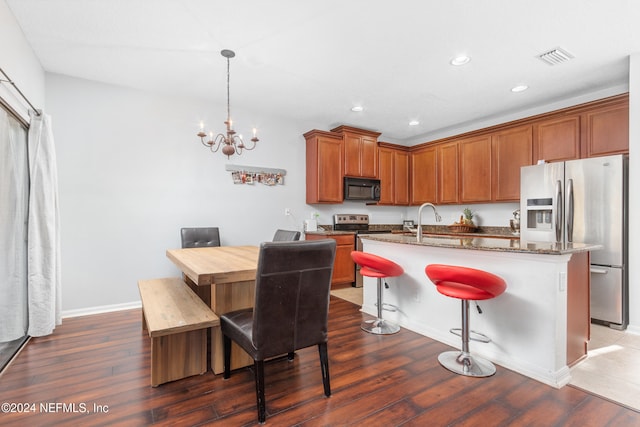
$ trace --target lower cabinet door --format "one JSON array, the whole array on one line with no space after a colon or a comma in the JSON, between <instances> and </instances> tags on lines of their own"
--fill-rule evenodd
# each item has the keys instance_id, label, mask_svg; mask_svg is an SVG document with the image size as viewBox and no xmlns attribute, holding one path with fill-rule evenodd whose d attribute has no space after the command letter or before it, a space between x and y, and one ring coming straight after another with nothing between
<instances>
[{"instance_id":1,"label":"lower cabinet door","mask_svg":"<svg viewBox=\"0 0 640 427\"><path fill-rule=\"evenodd\" d=\"M334 269L332 279L332 288L342 287L345 285L350 285L354 283L355 279L355 264L351 257L351 253L355 248L355 234L326 235L319 233L320 234L307 234L305 238L308 240L314 240L330 238L336 240L336 254L334 264Z\"/></svg>"}]
</instances>

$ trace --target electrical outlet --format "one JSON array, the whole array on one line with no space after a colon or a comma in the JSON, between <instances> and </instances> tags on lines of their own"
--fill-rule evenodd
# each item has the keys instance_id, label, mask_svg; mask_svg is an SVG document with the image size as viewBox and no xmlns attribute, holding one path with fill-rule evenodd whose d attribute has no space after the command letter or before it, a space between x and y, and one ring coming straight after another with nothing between
<instances>
[{"instance_id":1,"label":"electrical outlet","mask_svg":"<svg viewBox=\"0 0 640 427\"><path fill-rule=\"evenodd\" d=\"M289 216L291 215L291 211L290 208L285 208L284 214L286 215L284 216Z\"/></svg>"}]
</instances>

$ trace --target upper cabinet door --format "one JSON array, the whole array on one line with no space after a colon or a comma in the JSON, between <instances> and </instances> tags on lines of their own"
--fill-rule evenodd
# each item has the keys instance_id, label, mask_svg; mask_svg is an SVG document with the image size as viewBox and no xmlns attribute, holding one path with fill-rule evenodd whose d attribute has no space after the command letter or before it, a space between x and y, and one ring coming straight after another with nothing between
<instances>
[{"instance_id":1,"label":"upper cabinet door","mask_svg":"<svg viewBox=\"0 0 640 427\"><path fill-rule=\"evenodd\" d=\"M491 201L492 197L491 180L492 172L491 157L491 135L479 136L481 137L470 138L459 141L460 163L459 162L460 188L460 202L482 202Z\"/></svg>"},{"instance_id":2,"label":"upper cabinet door","mask_svg":"<svg viewBox=\"0 0 640 427\"><path fill-rule=\"evenodd\" d=\"M534 147L534 164L539 160L544 160L548 162L571 160L580 158L580 114L566 116L545 120L534 124L533 129Z\"/></svg>"},{"instance_id":3,"label":"upper cabinet door","mask_svg":"<svg viewBox=\"0 0 640 427\"><path fill-rule=\"evenodd\" d=\"M394 149L380 147L379 150L379 178L381 187L379 205L392 205L394 201L395 185L394 180L394 164L393 166L394 155L393 157Z\"/></svg>"},{"instance_id":4,"label":"upper cabinet door","mask_svg":"<svg viewBox=\"0 0 640 427\"><path fill-rule=\"evenodd\" d=\"M528 166L533 164L533 156L532 125L526 125L519 127L496 133L492 135L492 162L493 166L492 181L492 186L493 200L498 201L520 201L520 168L523 166Z\"/></svg>"},{"instance_id":5,"label":"upper cabinet door","mask_svg":"<svg viewBox=\"0 0 640 427\"><path fill-rule=\"evenodd\" d=\"M396 150L394 154L394 205L408 205L410 200L409 174L410 166L410 156L408 152L404 151Z\"/></svg>"},{"instance_id":6,"label":"upper cabinet door","mask_svg":"<svg viewBox=\"0 0 640 427\"><path fill-rule=\"evenodd\" d=\"M381 184L381 195L378 204L383 205L409 205L409 153L404 149L391 148L391 144L382 143L386 146L380 146L378 151L379 167L378 173Z\"/></svg>"},{"instance_id":7,"label":"upper cabinet door","mask_svg":"<svg viewBox=\"0 0 640 427\"><path fill-rule=\"evenodd\" d=\"M314 130L304 134L306 141L306 203L310 204L323 203L343 203L343 140L342 135L318 130Z\"/></svg>"},{"instance_id":8,"label":"upper cabinet door","mask_svg":"<svg viewBox=\"0 0 640 427\"><path fill-rule=\"evenodd\" d=\"M331 131L342 135L344 140L344 175L352 177L374 178L378 178L378 151L377 138L381 133L344 126L340 126L331 130Z\"/></svg>"},{"instance_id":9,"label":"upper cabinet door","mask_svg":"<svg viewBox=\"0 0 640 427\"><path fill-rule=\"evenodd\" d=\"M368 178L378 178L378 153L377 138L362 135L360 145L360 176Z\"/></svg>"},{"instance_id":10,"label":"upper cabinet door","mask_svg":"<svg viewBox=\"0 0 640 427\"><path fill-rule=\"evenodd\" d=\"M624 153L628 153L629 149L629 115L628 102L604 108L591 112L585 113L586 129L586 136L583 141L585 145L585 156L589 157Z\"/></svg>"},{"instance_id":11,"label":"upper cabinet door","mask_svg":"<svg viewBox=\"0 0 640 427\"><path fill-rule=\"evenodd\" d=\"M410 196L412 205L418 205L426 202L437 203L437 164L436 147L427 147L410 153L410 159L411 163L410 170Z\"/></svg>"},{"instance_id":12,"label":"upper cabinet door","mask_svg":"<svg viewBox=\"0 0 640 427\"><path fill-rule=\"evenodd\" d=\"M442 204L450 204L459 202L459 146L458 142L451 142L437 146L437 203Z\"/></svg>"},{"instance_id":13,"label":"upper cabinet door","mask_svg":"<svg viewBox=\"0 0 640 427\"><path fill-rule=\"evenodd\" d=\"M346 176L352 176L357 177L361 176L361 137L357 135L343 135L344 143L344 172Z\"/></svg>"}]
</instances>

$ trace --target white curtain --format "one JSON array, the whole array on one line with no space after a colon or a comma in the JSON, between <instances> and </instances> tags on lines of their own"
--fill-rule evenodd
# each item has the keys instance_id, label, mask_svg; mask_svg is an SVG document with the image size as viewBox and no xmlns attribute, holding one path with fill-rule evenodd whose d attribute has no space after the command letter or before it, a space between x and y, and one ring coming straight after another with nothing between
<instances>
[{"instance_id":1,"label":"white curtain","mask_svg":"<svg viewBox=\"0 0 640 427\"><path fill-rule=\"evenodd\" d=\"M39 116L30 110L31 121L28 134L30 185L28 227L28 306L29 320L28 335L33 336L41 336L51 334L56 325L61 324L61 284L60 261L60 233L56 157L50 117L42 112Z\"/></svg>"},{"instance_id":2,"label":"white curtain","mask_svg":"<svg viewBox=\"0 0 640 427\"><path fill-rule=\"evenodd\" d=\"M0 108L0 342L13 341L26 335L28 322L27 305L27 259L26 255L28 199L29 185L27 150L27 136L26 131L19 122L8 114L4 109Z\"/></svg>"}]
</instances>

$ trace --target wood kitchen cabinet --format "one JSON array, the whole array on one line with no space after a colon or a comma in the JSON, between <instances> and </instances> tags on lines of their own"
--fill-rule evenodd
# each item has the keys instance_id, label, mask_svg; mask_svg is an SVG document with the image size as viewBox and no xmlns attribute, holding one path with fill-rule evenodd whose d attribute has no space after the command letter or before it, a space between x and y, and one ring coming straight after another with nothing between
<instances>
[{"instance_id":1,"label":"wood kitchen cabinet","mask_svg":"<svg viewBox=\"0 0 640 427\"><path fill-rule=\"evenodd\" d=\"M488 134L470 137L446 143L438 146L438 175L439 179L438 190L438 203L477 203L497 201L518 201L520 193L520 166L532 165L532 125L522 126Z\"/></svg>"},{"instance_id":2,"label":"wood kitchen cabinet","mask_svg":"<svg viewBox=\"0 0 640 427\"><path fill-rule=\"evenodd\" d=\"M532 125L525 125L492 134L492 192L493 200L498 202L507 201L520 201L520 170L522 166L528 166L533 164L533 152L532 129Z\"/></svg>"},{"instance_id":3,"label":"wood kitchen cabinet","mask_svg":"<svg viewBox=\"0 0 640 427\"><path fill-rule=\"evenodd\" d=\"M344 175L352 177L374 178L378 178L378 143L377 139L381 133L345 126L340 126L330 131L343 135L344 153Z\"/></svg>"},{"instance_id":4,"label":"wood kitchen cabinet","mask_svg":"<svg viewBox=\"0 0 640 427\"><path fill-rule=\"evenodd\" d=\"M469 202L474 203L491 201L492 197L492 174L491 135L486 135L482 136L468 138L458 142L460 159L459 160L460 192L459 202L464 203Z\"/></svg>"},{"instance_id":5,"label":"wood kitchen cabinet","mask_svg":"<svg viewBox=\"0 0 640 427\"><path fill-rule=\"evenodd\" d=\"M447 204L458 203L459 199L459 146L458 142L452 142L439 145L436 147L437 157L437 204Z\"/></svg>"},{"instance_id":6,"label":"wood kitchen cabinet","mask_svg":"<svg viewBox=\"0 0 640 427\"><path fill-rule=\"evenodd\" d=\"M433 146L427 146L411 153L411 205L418 205L428 202L436 204L450 204L458 202L458 145L455 141L449 143L437 144Z\"/></svg>"},{"instance_id":7,"label":"wood kitchen cabinet","mask_svg":"<svg viewBox=\"0 0 640 427\"><path fill-rule=\"evenodd\" d=\"M409 173L410 155L405 147L398 146L391 144L380 142L378 152L379 167L378 168L379 178L381 182L381 195L378 204L383 205L409 205Z\"/></svg>"},{"instance_id":8,"label":"wood kitchen cabinet","mask_svg":"<svg viewBox=\"0 0 640 427\"><path fill-rule=\"evenodd\" d=\"M399 205L408 205L410 197L409 175L410 165L410 157L408 152L404 150L397 150L394 154L394 198L394 204Z\"/></svg>"},{"instance_id":9,"label":"wood kitchen cabinet","mask_svg":"<svg viewBox=\"0 0 640 427\"><path fill-rule=\"evenodd\" d=\"M533 148L534 162L540 160L544 160L548 162L572 160L580 158L580 129L581 121L579 113L573 115L556 117L538 122L533 125L533 132L534 144Z\"/></svg>"},{"instance_id":10,"label":"wood kitchen cabinet","mask_svg":"<svg viewBox=\"0 0 640 427\"><path fill-rule=\"evenodd\" d=\"M567 267L567 344L566 357L567 365L570 366L583 359L587 354L587 346L590 339L590 254L589 252L573 253Z\"/></svg>"},{"instance_id":11,"label":"wood kitchen cabinet","mask_svg":"<svg viewBox=\"0 0 640 427\"><path fill-rule=\"evenodd\" d=\"M395 192L394 189L395 182L394 181L394 149L380 147L378 155L379 163L380 194L380 199L378 202L379 205L393 205Z\"/></svg>"},{"instance_id":12,"label":"wood kitchen cabinet","mask_svg":"<svg viewBox=\"0 0 640 427\"><path fill-rule=\"evenodd\" d=\"M316 240L330 238L336 240L336 251L333 274L331 284L332 289L348 286L351 286L355 280L355 264L351 257L351 253L355 248L355 234L350 234L328 235L319 233L315 234L311 233L306 235L305 240Z\"/></svg>"},{"instance_id":13,"label":"wood kitchen cabinet","mask_svg":"<svg viewBox=\"0 0 640 427\"><path fill-rule=\"evenodd\" d=\"M437 150L435 146L426 146L410 153L410 205L419 205L426 202L437 203Z\"/></svg>"},{"instance_id":14,"label":"wood kitchen cabinet","mask_svg":"<svg viewBox=\"0 0 640 427\"><path fill-rule=\"evenodd\" d=\"M585 119L586 131L582 140L583 146L583 157L591 157L624 153L628 153L629 149L629 111L628 102L620 102L610 106L606 106L584 114Z\"/></svg>"},{"instance_id":15,"label":"wood kitchen cabinet","mask_svg":"<svg viewBox=\"0 0 640 427\"><path fill-rule=\"evenodd\" d=\"M534 148L534 163L538 160L544 160L548 162L561 161L615 154L625 154L629 152L629 108L628 95L625 94L567 109L555 114L550 114L549 118L535 121L533 127Z\"/></svg>"},{"instance_id":16,"label":"wood kitchen cabinet","mask_svg":"<svg viewBox=\"0 0 640 427\"><path fill-rule=\"evenodd\" d=\"M382 143L379 148L377 142L380 133L344 126L340 126L329 132L315 130L304 134L307 141L307 203L343 203L343 176L381 178L382 191L380 205L404 205L406 199L411 206L427 202L442 204L483 203L519 200L520 182L520 167L542 160L553 162L629 152L629 95L623 94L490 127L392 152L393 144Z\"/></svg>"},{"instance_id":17,"label":"wood kitchen cabinet","mask_svg":"<svg viewBox=\"0 0 640 427\"><path fill-rule=\"evenodd\" d=\"M304 134L306 142L306 204L330 203L334 204L343 203L343 139L341 134L317 130L313 130Z\"/></svg>"},{"instance_id":18,"label":"wood kitchen cabinet","mask_svg":"<svg viewBox=\"0 0 640 427\"><path fill-rule=\"evenodd\" d=\"M492 127L419 145L411 149L411 205L435 201L440 204L485 203L511 201L518 201L520 197L520 167L537 163L539 158L548 161L560 161L622 153L628 153L629 126L628 95L625 94Z\"/></svg>"}]
</instances>

